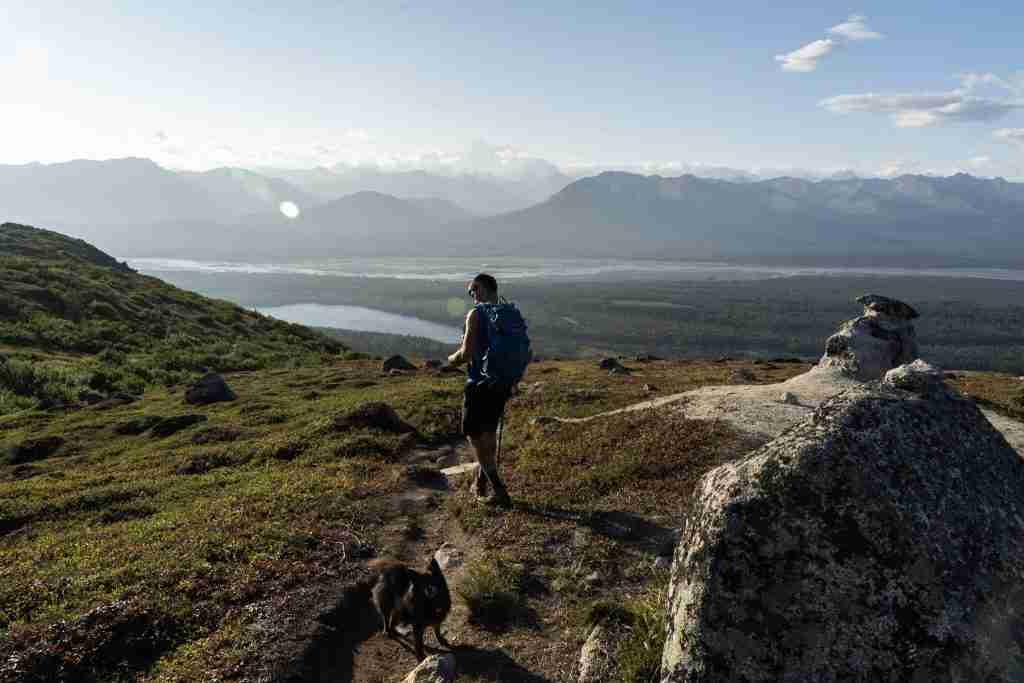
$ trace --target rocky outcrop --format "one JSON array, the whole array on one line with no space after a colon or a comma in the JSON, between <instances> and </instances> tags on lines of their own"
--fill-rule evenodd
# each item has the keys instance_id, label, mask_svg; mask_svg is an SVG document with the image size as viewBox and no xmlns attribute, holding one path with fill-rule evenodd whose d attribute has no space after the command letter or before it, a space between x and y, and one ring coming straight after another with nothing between
<instances>
[{"instance_id":1,"label":"rocky outcrop","mask_svg":"<svg viewBox=\"0 0 1024 683\"><path fill-rule=\"evenodd\" d=\"M869 294L855 300L865 306L862 315L844 323L826 342L826 350L818 365L823 368L833 367L856 379L865 380L880 379L888 370L915 360L919 354L914 327L911 321L918 317L918 313L905 303L879 295Z\"/></svg>"},{"instance_id":2,"label":"rocky outcrop","mask_svg":"<svg viewBox=\"0 0 1024 683\"><path fill-rule=\"evenodd\" d=\"M387 372L393 370L407 371L416 370L416 366L414 365L403 356L399 355L392 355L382 362L382 371Z\"/></svg>"},{"instance_id":3,"label":"rocky outcrop","mask_svg":"<svg viewBox=\"0 0 1024 683\"><path fill-rule=\"evenodd\" d=\"M662 682L736 681L1019 681L1024 656L1024 470L1016 454L972 402L920 381L922 373L910 370L894 376L888 383L854 387L826 401L812 415L744 458L709 472L697 487L692 509L674 558L669 595L668 638L663 656ZM894 388L900 374L919 375L915 394Z\"/></svg>"},{"instance_id":4,"label":"rocky outcrop","mask_svg":"<svg viewBox=\"0 0 1024 683\"><path fill-rule=\"evenodd\" d=\"M414 432L415 428L402 420L391 406L383 402L370 402L360 406L349 413L335 418L333 422L333 428L337 431L347 431L353 429L372 429L401 434Z\"/></svg>"},{"instance_id":5,"label":"rocky outcrop","mask_svg":"<svg viewBox=\"0 0 1024 683\"><path fill-rule=\"evenodd\" d=\"M237 397L229 387L223 377L215 373L208 373L186 390L184 398L185 403L191 405L205 405L217 402L234 401Z\"/></svg>"}]
</instances>

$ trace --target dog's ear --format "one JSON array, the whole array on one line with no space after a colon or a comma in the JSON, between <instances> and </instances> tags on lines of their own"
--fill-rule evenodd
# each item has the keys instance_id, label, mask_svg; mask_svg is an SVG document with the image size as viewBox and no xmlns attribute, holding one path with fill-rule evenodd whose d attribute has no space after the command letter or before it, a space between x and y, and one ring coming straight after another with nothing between
<instances>
[{"instance_id":1,"label":"dog's ear","mask_svg":"<svg viewBox=\"0 0 1024 683\"><path fill-rule=\"evenodd\" d=\"M432 557L430 562L428 568L431 573L435 575L442 575L442 571L440 566L436 559Z\"/></svg>"}]
</instances>

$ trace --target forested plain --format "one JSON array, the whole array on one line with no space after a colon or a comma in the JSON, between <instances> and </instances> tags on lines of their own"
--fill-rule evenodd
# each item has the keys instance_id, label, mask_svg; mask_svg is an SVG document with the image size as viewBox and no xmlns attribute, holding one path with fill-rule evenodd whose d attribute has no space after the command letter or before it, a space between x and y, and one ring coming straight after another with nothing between
<instances>
[{"instance_id":1,"label":"forested plain","mask_svg":"<svg viewBox=\"0 0 1024 683\"><path fill-rule=\"evenodd\" d=\"M529 324L536 352L544 356L567 357L646 353L672 358L797 356L810 359L821 355L825 340L842 322L858 315L862 308L853 300L862 294L875 293L897 298L911 304L921 315L915 322L923 357L945 368L1024 373L1024 282L967 277L822 275L783 277L752 281L666 281L594 282L515 280L504 283L500 293L520 306ZM270 306L304 302L365 306L460 327L469 303L462 282L288 275L160 273L161 277L183 287L250 306Z\"/></svg>"}]
</instances>

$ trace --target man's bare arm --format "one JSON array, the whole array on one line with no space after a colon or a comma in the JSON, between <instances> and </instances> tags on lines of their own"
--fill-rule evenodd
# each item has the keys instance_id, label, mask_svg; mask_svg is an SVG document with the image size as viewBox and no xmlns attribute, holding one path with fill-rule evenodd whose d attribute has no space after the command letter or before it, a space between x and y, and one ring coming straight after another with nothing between
<instances>
[{"instance_id":1,"label":"man's bare arm","mask_svg":"<svg viewBox=\"0 0 1024 683\"><path fill-rule=\"evenodd\" d=\"M478 342L479 332L479 322L476 308L468 313L465 324L465 331L462 345L459 349L448 357L449 364L455 366L459 365L472 355Z\"/></svg>"}]
</instances>

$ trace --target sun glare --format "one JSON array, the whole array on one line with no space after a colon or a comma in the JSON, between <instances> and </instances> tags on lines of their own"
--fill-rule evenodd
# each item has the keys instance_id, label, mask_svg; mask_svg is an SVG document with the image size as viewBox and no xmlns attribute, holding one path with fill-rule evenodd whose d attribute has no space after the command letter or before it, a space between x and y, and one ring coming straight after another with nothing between
<instances>
[{"instance_id":1,"label":"sun glare","mask_svg":"<svg viewBox=\"0 0 1024 683\"><path fill-rule=\"evenodd\" d=\"M296 204L290 201L284 201L280 203L279 208L283 215L290 219L295 219L300 213L300 209Z\"/></svg>"}]
</instances>

